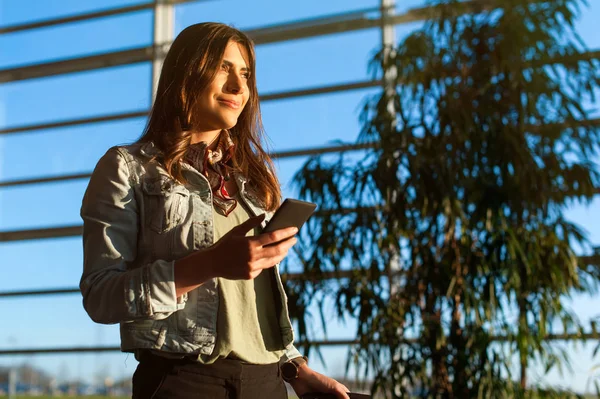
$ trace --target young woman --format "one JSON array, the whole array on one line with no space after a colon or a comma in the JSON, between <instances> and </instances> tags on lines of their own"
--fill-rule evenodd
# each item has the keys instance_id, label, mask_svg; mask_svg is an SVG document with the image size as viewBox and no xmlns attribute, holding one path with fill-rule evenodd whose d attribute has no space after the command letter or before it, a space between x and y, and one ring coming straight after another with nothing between
<instances>
[{"instance_id":1,"label":"young woman","mask_svg":"<svg viewBox=\"0 0 600 399\"><path fill-rule=\"evenodd\" d=\"M154 104L143 137L133 145L111 148L97 163L84 197L81 212L83 222L84 268L80 286L86 311L98 323L120 323L122 350L135 353L139 363L133 377L133 398L287 398L283 379L289 382L299 396L308 392L328 392L347 399L346 387L334 380L313 371L293 345L293 333L287 310L287 302L277 266L296 241L294 227L261 234L260 230L280 202L280 191L270 158L261 146L262 129L255 75L255 55L252 42L245 34L226 25L215 23L204 23L188 27L176 38L165 59Z\"/></svg>"}]
</instances>

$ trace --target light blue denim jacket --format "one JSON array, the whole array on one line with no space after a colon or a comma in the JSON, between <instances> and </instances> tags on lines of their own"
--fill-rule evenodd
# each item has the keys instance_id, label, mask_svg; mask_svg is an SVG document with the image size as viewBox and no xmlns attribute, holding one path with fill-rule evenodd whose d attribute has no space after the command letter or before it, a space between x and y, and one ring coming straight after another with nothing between
<instances>
[{"instance_id":1,"label":"light blue denim jacket","mask_svg":"<svg viewBox=\"0 0 600 399\"><path fill-rule=\"evenodd\" d=\"M95 322L106 324L120 323L121 349L128 352L146 348L179 354L211 354L215 346L219 292L216 278L209 281L177 299L174 281L174 261L213 244L212 194L207 179L185 163L183 173L188 182L185 186L173 180L159 162L150 160L161 153L152 143L139 143L127 146L113 147L100 159L92 175L82 202L84 265L80 286L85 310ZM277 267L265 271L275 274L276 288L274 294L278 316L284 354L282 361L301 356L293 345L293 332L287 308L287 299ZM266 213L245 187L246 180L238 174L235 178L242 199L254 215Z\"/></svg>"}]
</instances>

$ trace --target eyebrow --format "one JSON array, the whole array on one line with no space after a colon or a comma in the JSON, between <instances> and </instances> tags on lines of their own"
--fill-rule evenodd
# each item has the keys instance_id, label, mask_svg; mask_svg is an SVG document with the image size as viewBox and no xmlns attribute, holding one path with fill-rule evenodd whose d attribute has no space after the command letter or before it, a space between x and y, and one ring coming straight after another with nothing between
<instances>
[{"instance_id":1,"label":"eyebrow","mask_svg":"<svg viewBox=\"0 0 600 399\"><path fill-rule=\"evenodd\" d=\"M221 61L229 67L233 67L234 65L231 61L225 60ZM242 67L244 68L241 68L241 71L249 73L251 72L250 68L246 67Z\"/></svg>"}]
</instances>

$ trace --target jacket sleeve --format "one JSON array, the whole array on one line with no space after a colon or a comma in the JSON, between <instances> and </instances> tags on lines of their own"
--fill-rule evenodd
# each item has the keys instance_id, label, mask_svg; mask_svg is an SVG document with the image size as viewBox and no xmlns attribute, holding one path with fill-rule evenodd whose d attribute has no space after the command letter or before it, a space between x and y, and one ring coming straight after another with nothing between
<instances>
[{"instance_id":1,"label":"jacket sleeve","mask_svg":"<svg viewBox=\"0 0 600 399\"><path fill-rule=\"evenodd\" d=\"M83 272L80 283L84 307L91 319L98 323L109 324L140 319L164 319L174 312L184 307L187 295L177 299L174 278L174 261L155 260L153 263L134 268L127 267L136 259L139 223L139 211L130 178L129 166L118 148L111 148L99 161L92 175L82 201L81 214L83 221Z\"/></svg>"},{"instance_id":2,"label":"jacket sleeve","mask_svg":"<svg viewBox=\"0 0 600 399\"><path fill-rule=\"evenodd\" d=\"M300 353L293 344L286 349L284 353L280 359L280 363L288 361L295 358L303 356Z\"/></svg>"}]
</instances>

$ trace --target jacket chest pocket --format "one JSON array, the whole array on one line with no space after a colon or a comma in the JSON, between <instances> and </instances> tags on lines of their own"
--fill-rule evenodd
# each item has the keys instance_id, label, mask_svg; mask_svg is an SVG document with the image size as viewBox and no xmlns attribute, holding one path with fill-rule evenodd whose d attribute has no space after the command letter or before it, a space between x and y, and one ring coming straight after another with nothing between
<instances>
[{"instance_id":1,"label":"jacket chest pocket","mask_svg":"<svg viewBox=\"0 0 600 399\"><path fill-rule=\"evenodd\" d=\"M189 210L189 193L186 188L165 177L160 177L143 180L142 186L145 196L146 203L144 216L146 225L153 231L159 234L169 231L184 220Z\"/></svg>"}]
</instances>

